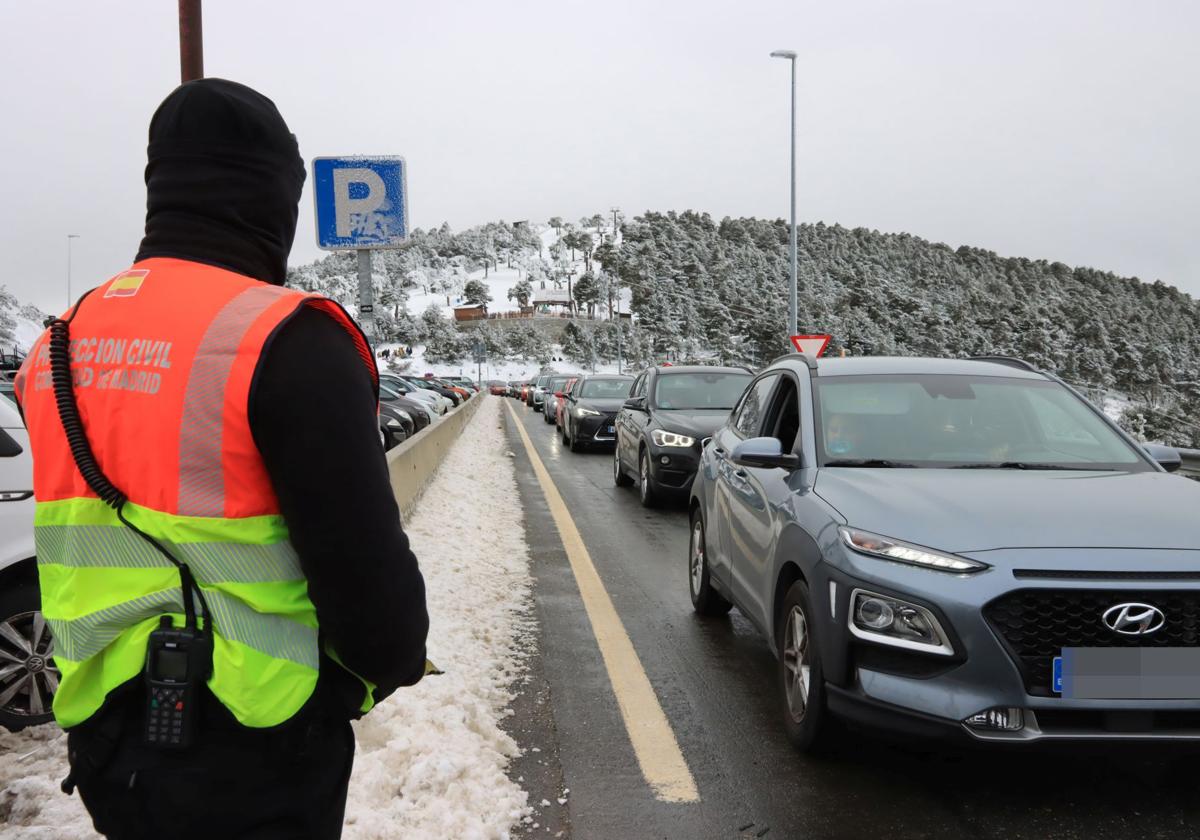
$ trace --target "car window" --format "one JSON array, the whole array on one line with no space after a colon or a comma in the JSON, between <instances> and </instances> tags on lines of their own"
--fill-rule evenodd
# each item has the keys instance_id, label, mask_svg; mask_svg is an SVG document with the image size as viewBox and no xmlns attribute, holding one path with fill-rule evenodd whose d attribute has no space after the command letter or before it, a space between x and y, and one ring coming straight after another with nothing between
<instances>
[{"instance_id":1,"label":"car window","mask_svg":"<svg viewBox=\"0 0 1200 840\"><path fill-rule=\"evenodd\" d=\"M646 384L647 374L644 373L639 375L631 389L629 396L632 397L637 397L644 396Z\"/></svg>"},{"instance_id":2,"label":"car window","mask_svg":"<svg viewBox=\"0 0 1200 840\"><path fill-rule=\"evenodd\" d=\"M921 467L996 466L1015 464L1035 468L1150 470L1149 464L1083 401L1057 382L1041 379L939 374L901 374L864 376L825 376L813 379L819 424L818 443L822 465L827 460L884 460Z\"/></svg>"},{"instance_id":3,"label":"car window","mask_svg":"<svg viewBox=\"0 0 1200 840\"><path fill-rule=\"evenodd\" d=\"M747 390L733 423L734 430L744 438L758 437L764 421L771 397L780 377L780 373L773 373L764 376L758 380Z\"/></svg>"},{"instance_id":4,"label":"car window","mask_svg":"<svg viewBox=\"0 0 1200 840\"><path fill-rule=\"evenodd\" d=\"M653 407L665 410L732 410L752 376L747 372L714 371L690 373L664 373L657 376L653 398Z\"/></svg>"},{"instance_id":5,"label":"car window","mask_svg":"<svg viewBox=\"0 0 1200 840\"><path fill-rule=\"evenodd\" d=\"M774 437L780 441L783 453L793 451L800 425L799 396L795 381L786 374L782 374L773 399L770 411L758 434L765 437Z\"/></svg>"},{"instance_id":6,"label":"car window","mask_svg":"<svg viewBox=\"0 0 1200 840\"><path fill-rule=\"evenodd\" d=\"M630 380L624 379L593 379L581 381L582 390L578 394L583 397L616 399L628 396L630 389Z\"/></svg>"}]
</instances>

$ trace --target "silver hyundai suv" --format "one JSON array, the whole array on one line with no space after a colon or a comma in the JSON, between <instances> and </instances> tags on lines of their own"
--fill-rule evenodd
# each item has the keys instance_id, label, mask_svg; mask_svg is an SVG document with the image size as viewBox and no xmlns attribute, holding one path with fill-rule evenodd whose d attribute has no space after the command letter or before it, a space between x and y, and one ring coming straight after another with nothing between
<instances>
[{"instance_id":1,"label":"silver hyundai suv","mask_svg":"<svg viewBox=\"0 0 1200 840\"><path fill-rule=\"evenodd\" d=\"M1016 359L949 360L916 358L809 359L789 355L760 373L704 449L691 496L690 589L696 611L719 615L735 604L764 635L778 657L777 683L787 735L802 750L827 742L838 718L903 733L952 736L995 742L1095 739L1200 739L1200 483L1168 474L1181 465L1178 451L1139 444L1062 381Z\"/></svg>"}]
</instances>

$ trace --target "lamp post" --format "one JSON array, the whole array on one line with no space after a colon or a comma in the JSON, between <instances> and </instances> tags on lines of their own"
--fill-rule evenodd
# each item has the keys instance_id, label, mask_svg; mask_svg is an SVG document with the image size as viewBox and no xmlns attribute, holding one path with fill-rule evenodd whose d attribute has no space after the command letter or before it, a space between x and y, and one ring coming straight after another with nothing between
<instances>
[{"instance_id":1,"label":"lamp post","mask_svg":"<svg viewBox=\"0 0 1200 840\"><path fill-rule=\"evenodd\" d=\"M790 205L790 291L788 328L789 336L797 334L798 292L797 243L796 212L796 111L797 107L796 92L796 64L797 52L789 50L777 50L770 53L771 57L787 59L791 64L791 138L790 166L791 174ZM790 347L790 339L786 339L784 344Z\"/></svg>"},{"instance_id":2,"label":"lamp post","mask_svg":"<svg viewBox=\"0 0 1200 840\"><path fill-rule=\"evenodd\" d=\"M619 252L617 244L619 207L612 207L611 211L613 215L613 226L612 241L615 261L613 282L616 298L616 357L618 369L618 374L622 374L622 352L621 341L623 328L620 313L620 298L619 275L620 265Z\"/></svg>"},{"instance_id":3,"label":"lamp post","mask_svg":"<svg viewBox=\"0 0 1200 840\"><path fill-rule=\"evenodd\" d=\"M66 234L67 244L67 308L69 309L72 305L73 300L71 286L72 256L72 240L78 238L80 235L70 234Z\"/></svg>"}]
</instances>

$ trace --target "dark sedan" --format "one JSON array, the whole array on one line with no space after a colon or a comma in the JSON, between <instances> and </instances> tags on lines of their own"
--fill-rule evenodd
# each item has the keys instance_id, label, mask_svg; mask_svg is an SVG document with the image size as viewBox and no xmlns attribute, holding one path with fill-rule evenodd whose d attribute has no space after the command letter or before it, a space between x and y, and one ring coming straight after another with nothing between
<instances>
[{"instance_id":1,"label":"dark sedan","mask_svg":"<svg viewBox=\"0 0 1200 840\"><path fill-rule=\"evenodd\" d=\"M752 376L749 370L739 367L678 366L649 368L638 376L615 422L614 483L622 487L638 482L642 504L653 508L664 496L685 497L696 473L703 441L724 423Z\"/></svg>"},{"instance_id":2,"label":"dark sedan","mask_svg":"<svg viewBox=\"0 0 1200 840\"><path fill-rule=\"evenodd\" d=\"M633 376L615 375L590 375L577 378L570 390L563 395L562 441L573 453L595 445L609 446L616 440L615 427L616 417L629 393L633 381Z\"/></svg>"},{"instance_id":3,"label":"dark sedan","mask_svg":"<svg viewBox=\"0 0 1200 840\"><path fill-rule=\"evenodd\" d=\"M381 401L379 407L379 422L381 437L385 451L393 448L411 437L415 432L415 421L409 413L385 401Z\"/></svg>"},{"instance_id":4,"label":"dark sedan","mask_svg":"<svg viewBox=\"0 0 1200 840\"><path fill-rule=\"evenodd\" d=\"M399 390L381 380L380 387L380 401L402 410L412 418L414 428L408 435L421 431L431 423L428 407L416 399L404 396Z\"/></svg>"}]
</instances>

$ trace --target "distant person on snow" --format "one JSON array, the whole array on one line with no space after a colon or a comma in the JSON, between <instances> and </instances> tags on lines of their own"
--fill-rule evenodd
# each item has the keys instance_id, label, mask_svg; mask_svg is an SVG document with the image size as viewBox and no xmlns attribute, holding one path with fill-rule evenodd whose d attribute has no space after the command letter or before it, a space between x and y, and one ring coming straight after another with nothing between
<instances>
[{"instance_id":1,"label":"distant person on snow","mask_svg":"<svg viewBox=\"0 0 1200 840\"><path fill-rule=\"evenodd\" d=\"M98 466L128 500L120 514L146 537L126 527L76 461L45 376L50 364L47 334L38 339L16 384L34 451L38 557L43 613L52 628L61 678L52 709L68 734L68 794L76 785L98 832L112 838L338 838L341 832L355 743L349 721L424 674L428 620L423 579L401 524L378 434L378 372L365 336L339 305L328 299L283 288L306 171L296 141L272 101L239 83L209 78L184 84L166 98L149 124L146 233L132 267L85 295L68 314L75 399ZM180 680L197 663L196 703L165 701L143 671ZM193 631L190 658L150 640ZM198 712L190 746L182 722Z\"/></svg>"}]
</instances>

